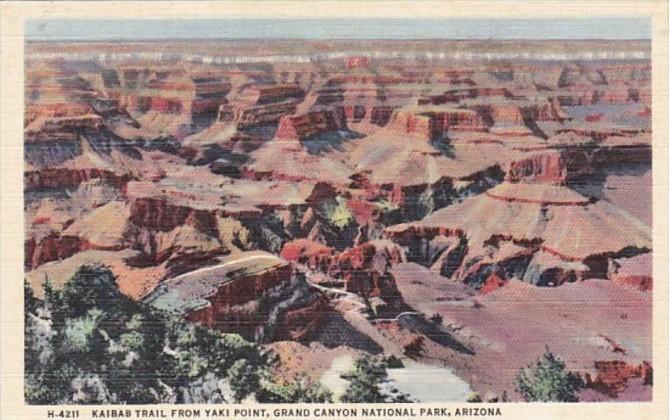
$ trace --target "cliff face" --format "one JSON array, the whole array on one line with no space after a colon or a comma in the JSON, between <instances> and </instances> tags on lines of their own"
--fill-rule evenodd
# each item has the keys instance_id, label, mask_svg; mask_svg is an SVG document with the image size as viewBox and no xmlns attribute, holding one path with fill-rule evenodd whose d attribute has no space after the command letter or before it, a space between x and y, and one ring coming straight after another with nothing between
<instances>
[{"instance_id":1,"label":"cliff face","mask_svg":"<svg viewBox=\"0 0 669 420\"><path fill-rule=\"evenodd\" d=\"M305 95L304 91L297 85L256 85L244 90L232 102L222 105L218 110L218 122L235 123L241 129L278 122L281 117L293 114L297 111L297 106L303 99Z\"/></svg>"},{"instance_id":2,"label":"cliff face","mask_svg":"<svg viewBox=\"0 0 669 420\"><path fill-rule=\"evenodd\" d=\"M189 207L176 205L170 203L166 200L157 198L136 198L131 204L129 221L137 226L144 227L155 230L168 231L188 223L193 225L204 231L215 232L216 222L214 216L211 212L199 211Z\"/></svg>"},{"instance_id":3,"label":"cliff face","mask_svg":"<svg viewBox=\"0 0 669 420\"><path fill-rule=\"evenodd\" d=\"M218 122L232 122L236 123L238 128L245 128L272 123L277 121L283 116L293 114L296 110L296 105L291 102L284 102L280 103L274 103L257 106L253 106L242 109L237 109L232 105L224 105L218 110Z\"/></svg>"},{"instance_id":4,"label":"cliff face","mask_svg":"<svg viewBox=\"0 0 669 420\"><path fill-rule=\"evenodd\" d=\"M510 162L505 178L508 182L519 182L564 185L586 179L596 173L612 165L639 164L651 163L651 151L644 136L633 136L607 135L598 141L585 139L584 143L571 145L561 143L555 138L554 149L531 153L522 159Z\"/></svg>"},{"instance_id":5,"label":"cliff face","mask_svg":"<svg viewBox=\"0 0 669 420\"><path fill-rule=\"evenodd\" d=\"M543 182L561 184L565 182L567 178L567 173L566 164L559 153L545 153L543 154L536 154L520 161L516 161L512 162L506 176L506 180L512 182L526 181L531 182Z\"/></svg>"},{"instance_id":6,"label":"cliff face","mask_svg":"<svg viewBox=\"0 0 669 420\"><path fill-rule=\"evenodd\" d=\"M76 189L80 184L97 178L106 184L114 187L120 190L133 178L128 174L119 175L111 171L94 168L73 169L69 168L45 168L38 170L24 172L24 187L25 191L44 189L56 189L63 188Z\"/></svg>"},{"instance_id":7,"label":"cliff face","mask_svg":"<svg viewBox=\"0 0 669 420\"><path fill-rule=\"evenodd\" d=\"M156 306L177 311L190 320L224 332L232 332L237 333L248 339L263 342L278 340L300 340L308 338L318 327L329 310L327 300L322 294L308 285L302 274L294 272L291 265L269 254L255 253L247 253L227 258L225 263L212 267L185 273L161 286L147 300ZM181 301L173 302L171 295L189 293L195 300L193 304ZM189 288L180 279L188 281L197 278L200 283L197 289ZM255 259L264 260L259 266L248 265L247 261ZM229 270L226 265L232 266Z\"/></svg>"},{"instance_id":8,"label":"cliff face","mask_svg":"<svg viewBox=\"0 0 669 420\"><path fill-rule=\"evenodd\" d=\"M596 361L594 378L588 373L586 377L586 385L591 388L615 398L627 388L628 381L638 378L644 386L653 384L653 369L650 362L644 361L639 364L635 364L620 360Z\"/></svg>"},{"instance_id":9,"label":"cliff face","mask_svg":"<svg viewBox=\"0 0 669 420\"><path fill-rule=\"evenodd\" d=\"M335 109L331 110L313 111L305 114L292 116L285 116L280 119L278 128L275 134L275 139L286 140L294 139L303 140L325 133L347 128L343 110L341 109Z\"/></svg>"},{"instance_id":10,"label":"cliff face","mask_svg":"<svg viewBox=\"0 0 669 420\"><path fill-rule=\"evenodd\" d=\"M482 118L476 111L463 109L452 109L430 106L419 106L398 109L394 112L388 125L389 128L401 134L410 135L414 135L427 141L441 137L449 130L460 131L487 131L488 128Z\"/></svg>"},{"instance_id":11,"label":"cliff face","mask_svg":"<svg viewBox=\"0 0 669 420\"><path fill-rule=\"evenodd\" d=\"M451 273L451 278L467 283L477 288L485 284L493 274L503 279L518 278L537 285L557 285L582 279L607 277L607 256L620 256L628 250L634 255L644 255L650 245L648 231L641 223L635 224L636 228L622 227L627 216L604 202L593 202L565 187L521 182L502 184L480 195L437 211L422 221L388 227L385 232L388 238L407 248L409 259L429 266L433 264L438 253L445 252L445 262L434 268L444 274ZM587 233L589 240L578 243L564 240L562 226L567 223L576 224ZM435 242L441 235L445 241L455 241L447 238L458 238L458 245L441 245ZM604 241L591 241L597 235L608 238ZM620 220L621 228L611 229L619 223L612 220ZM558 174L562 174L562 169L557 164Z\"/></svg>"},{"instance_id":12,"label":"cliff face","mask_svg":"<svg viewBox=\"0 0 669 420\"><path fill-rule=\"evenodd\" d=\"M72 119L86 115L90 115L94 113L94 108L90 105L86 103L58 102L51 102L47 103L36 103L27 105L25 120L26 126L41 117L46 119L59 118L64 119L60 121L68 121L65 119Z\"/></svg>"},{"instance_id":13,"label":"cliff face","mask_svg":"<svg viewBox=\"0 0 669 420\"><path fill-rule=\"evenodd\" d=\"M150 76L147 80L141 81L136 77L129 76L123 79L123 84L128 92L121 96L121 105L134 112L145 113L152 111L169 114L179 114L183 113L195 117L202 115L216 115L218 108L226 102L225 96L231 89L229 82L218 77L185 76L175 73L164 78L159 75Z\"/></svg>"},{"instance_id":14,"label":"cliff face","mask_svg":"<svg viewBox=\"0 0 669 420\"><path fill-rule=\"evenodd\" d=\"M312 269L317 270L327 270L335 251L331 248L318 242L311 241L307 239L297 239L292 241L285 243L281 251L281 257L288 261L295 262L306 265Z\"/></svg>"},{"instance_id":15,"label":"cliff face","mask_svg":"<svg viewBox=\"0 0 669 420\"><path fill-rule=\"evenodd\" d=\"M367 242L356 247L347 249L333 258L328 271L329 276L344 279L346 290L364 297L379 297L394 310L400 310L402 301L393 277L390 271L391 267L406 260L403 251L393 243L388 241L379 240Z\"/></svg>"},{"instance_id":16,"label":"cliff face","mask_svg":"<svg viewBox=\"0 0 669 420\"><path fill-rule=\"evenodd\" d=\"M211 303L205 308L196 310L186 315L188 319L199 322L210 327L226 332L236 332L248 338L255 339L257 329L265 324L269 315L267 308L260 309L260 298L266 295L273 289L285 288L290 281L292 269L289 265L285 265L259 274L245 276L226 283L217 288L215 295L206 298Z\"/></svg>"},{"instance_id":17,"label":"cliff face","mask_svg":"<svg viewBox=\"0 0 669 420\"><path fill-rule=\"evenodd\" d=\"M63 233L53 232L41 237L33 237L25 242L25 266L29 269L33 269L47 262L65 259L79 252L87 250L121 250L128 247L141 252L127 261L130 266L143 267L167 262L167 275L190 270L218 256L229 252L227 246L221 241L214 213L194 210L190 208L171 205L163 200L155 199L137 199L126 205L118 201L113 201L94 209L89 213L75 220L70 220Z\"/></svg>"},{"instance_id":18,"label":"cliff face","mask_svg":"<svg viewBox=\"0 0 669 420\"><path fill-rule=\"evenodd\" d=\"M45 263L62 259L69 257L79 252L90 248L89 244L80 238L73 236L62 236L57 233L53 233L38 241L34 238L27 239L24 245L24 252L25 258L24 263L24 267L28 270L35 268Z\"/></svg>"},{"instance_id":19,"label":"cliff face","mask_svg":"<svg viewBox=\"0 0 669 420\"><path fill-rule=\"evenodd\" d=\"M473 88L453 89L447 90L442 94L430 96L419 101L419 104L429 104L439 105L449 103L458 103L462 101L484 97L492 98L495 97L511 98L513 96L507 88L489 88L471 87Z\"/></svg>"},{"instance_id":20,"label":"cliff face","mask_svg":"<svg viewBox=\"0 0 669 420\"><path fill-rule=\"evenodd\" d=\"M28 133L37 132L54 133L64 131L69 131L84 130L88 129L92 130L96 130L104 126L104 120L99 115L89 114L87 115L68 117L53 117L35 121L27 129Z\"/></svg>"}]
</instances>

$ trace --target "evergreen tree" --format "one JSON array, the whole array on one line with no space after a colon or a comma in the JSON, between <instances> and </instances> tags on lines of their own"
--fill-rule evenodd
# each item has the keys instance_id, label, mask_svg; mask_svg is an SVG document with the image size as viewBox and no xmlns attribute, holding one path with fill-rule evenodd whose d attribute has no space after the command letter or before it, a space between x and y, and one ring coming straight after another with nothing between
<instances>
[{"instance_id":1,"label":"evergreen tree","mask_svg":"<svg viewBox=\"0 0 669 420\"><path fill-rule=\"evenodd\" d=\"M578 391L583 388L584 384L580 376L573 372L568 371L564 362L553 354L547 346L546 350L542 358L538 360L534 366L529 366L521 370L516 379L516 384L517 390L523 397L526 401L555 402L578 402Z\"/></svg>"},{"instance_id":2,"label":"evergreen tree","mask_svg":"<svg viewBox=\"0 0 669 420\"><path fill-rule=\"evenodd\" d=\"M357 360L354 371L344 377L350 380L350 384L341 398L342 402L359 403L376 403L385 401L385 397L382 393L379 386L379 382L387 378L387 374L386 369L382 362L374 359L370 355L365 355Z\"/></svg>"},{"instance_id":3,"label":"evergreen tree","mask_svg":"<svg viewBox=\"0 0 669 420\"><path fill-rule=\"evenodd\" d=\"M323 403L332 402L332 392L319 383L314 383L303 377L301 377L293 382L285 384L269 384L265 386L262 393L258 396L259 401L271 403Z\"/></svg>"},{"instance_id":4,"label":"evergreen tree","mask_svg":"<svg viewBox=\"0 0 669 420\"><path fill-rule=\"evenodd\" d=\"M239 359L233 363L229 370L230 382L231 387L234 393L234 398L236 402L239 402L251 394L257 392L260 388L260 377L257 372L246 359Z\"/></svg>"},{"instance_id":5,"label":"evergreen tree","mask_svg":"<svg viewBox=\"0 0 669 420\"><path fill-rule=\"evenodd\" d=\"M34 295L33 289L26 279L24 279L24 318L27 318L29 314L35 314L39 305L37 300Z\"/></svg>"}]
</instances>

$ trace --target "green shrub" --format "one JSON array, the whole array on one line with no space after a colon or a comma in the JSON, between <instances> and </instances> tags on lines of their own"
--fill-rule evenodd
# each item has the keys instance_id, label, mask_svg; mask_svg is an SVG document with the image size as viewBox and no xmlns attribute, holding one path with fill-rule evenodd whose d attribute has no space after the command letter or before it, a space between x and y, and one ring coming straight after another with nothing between
<instances>
[{"instance_id":1,"label":"green shrub","mask_svg":"<svg viewBox=\"0 0 669 420\"><path fill-rule=\"evenodd\" d=\"M261 398L261 402L278 403L323 403L332 402L332 392L319 383L314 383L303 377L297 379L295 382L287 384L267 384L264 389L264 394Z\"/></svg>"},{"instance_id":2,"label":"green shrub","mask_svg":"<svg viewBox=\"0 0 669 420\"><path fill-rule=\"evenodd\" d=\"M482 400L479 394L475 392L471 392L468 396L466 400L469 403L478 403L482 402Z\"/></svg>"},{"instance_id":3,"label":"green shrub","mask_svg":"<svg viewBox=\"0 0 669 420\"><path fill-rule=\"evenodd\" d=\"M345 200L338 200L338 205L331 209L328 214L328 219L331 224L340 230L344 230L352 223L354 219L353 215L347 206Z\"/></svg>"},{"instance_id":4,"label":"green shrub","mask_svg":"<svg viewBox=\"0 0 669 420\"><path fill-rule=\"evenodd\" d=\"M578 402L578 391L584 387L583 381L579 375L573 372L568 371L564 362L558 358L546 347L545 353L535 364L521 370L516 378L516 388L526 401L555 402Z\"/></svg>"}]
</instances>

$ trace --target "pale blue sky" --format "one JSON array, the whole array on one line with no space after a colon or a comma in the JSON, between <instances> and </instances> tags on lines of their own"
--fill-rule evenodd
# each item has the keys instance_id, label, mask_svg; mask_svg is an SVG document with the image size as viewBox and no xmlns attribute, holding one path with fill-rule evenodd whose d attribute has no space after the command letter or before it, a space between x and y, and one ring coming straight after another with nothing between
<instances>
[{"instance_id":1,"label":"pale blue sky","mask_svg":"<svg viewBox=\"0 0 669 420\"><path fill-rule=\"evenodd\" d=\"M153 19L93 20L86 19L30 20L26 22L26 40L151 40L186 39L344 39L651 39L650 17L613 17L608 18L581 18L577 19L549 18L520 19L514 18L483 19L479 18L429 19L280 19L276 18L228 19L193 19L175 20Z\"/></svg>"}]
</instances>

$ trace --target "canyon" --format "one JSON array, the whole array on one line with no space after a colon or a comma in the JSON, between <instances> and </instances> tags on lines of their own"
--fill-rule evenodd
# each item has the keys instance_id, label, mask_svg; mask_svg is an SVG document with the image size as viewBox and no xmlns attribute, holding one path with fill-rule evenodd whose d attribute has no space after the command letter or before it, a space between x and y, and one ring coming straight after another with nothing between
<instances>
[{"instance_id":1,"label":"canyon","mask_svg":"<svg viewBox=\"0 0 669 420\"><path fill-rule=\"evenodd\" d=\"M237 334L275 353L282 362L275 375L289 381L304 375L317 382L343 362L367 354L395 358L409 369L444 369L459 388L520 401L514 382L518 370L538 360L547 345L587 384L579 395L583 401L650 400L652 393L652 116L650 42L640 41L529 41L522 43L455 41L264 41L257 44L222 40L197 43L31 42L26 45L24 144L25 277L37 297L42 298L45 278L60 289L81 265L108 265L122 293L155 309L223 333Z\"/></svg>"}]
</instances>

